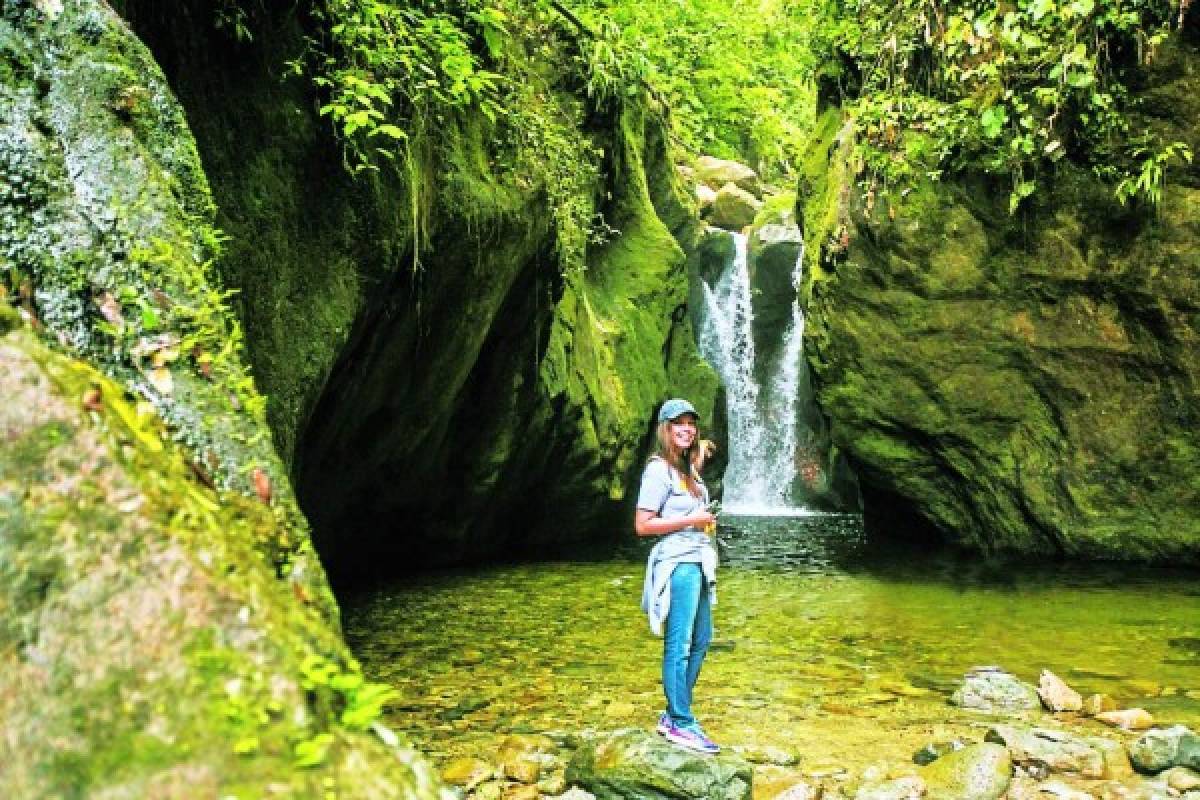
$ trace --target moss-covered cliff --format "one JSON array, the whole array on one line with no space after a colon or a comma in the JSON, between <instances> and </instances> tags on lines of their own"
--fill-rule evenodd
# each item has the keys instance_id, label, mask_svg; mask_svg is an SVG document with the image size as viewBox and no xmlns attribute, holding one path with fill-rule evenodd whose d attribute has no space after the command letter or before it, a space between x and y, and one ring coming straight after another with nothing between
<instances>
[{"instance_id":1,"label":"moss-covered cliff","mask_svg":"<svg viewBox=\"0 0 1200 800\"><path fill-rule=\"evenodd\" d=\"M148 52L108 6L96 0L4 4L0 22L0 295L0 660L0 723L8 733L0 744L0 795L7 797L317 797L439 797L441 790L426 764L381 726L368 733L386 697L365 683L340 637L337 609L263 419L262 400L244 369L238 328L211 273L219 247L209 190L180 109Z\"/></svg>"},{"instance_id":2,"label":"moss-covered cliff","mask_svg":"<svg viewBox=\"0 0 1200 800\"><path fill-rule=\"evenodd\" d=\"M279 79L310 24L288 4L268 4L255 18L254 42L242 43L195 22L213 10L201 1L181 16L147 3L125 2L124 12L161 60L188 113L213 189L219 225L232 237L221 265L234 286L258 382L271 401L267 413L332 570L376 572L581 542L606 524L615 536L625 530L623 493L645 442L654 405L671 393L685 393L712 407L716 379L697 354L682 306L687 300L682 245L691 242L695 215L678 183L668 147L666 110L645 90L613 101L589 96L578 73L581 43L569 24L512 23L504 57L493 64L510 81L508 117L492 120L480 113L446 113L436 130L409 128L417 172L355 180L345 173L327 123L316 116L318 100L306 79ZM592 208L595 216L583 261L563 269L564 212ZM423 244L414 237L413 194L418 194Z\"/></svg>"},{"instance_id":3,"label":"moss-covered cliff","mask_svg":"<svg viewBox=\"0 0 1200 800\"><path fill-rule=\"evenodd\" d=\"M833 108L822 119L801 193L809 256L807 349L821 406L833 422L834 441L848 453L862 482L868 509L891 515L910 511L934 526L945 538L986 551L1015 551L1096 558L1196 562L1200 553L1200 437L1196 413L1200 372L1200 170L1195 166L1170 173L1160 211L1119 206L1109 186L1065 164L1025 213L1008 215L1006 188L972 176L920 187L870 208L857 189L851 164L853 127ZM1195 41L1177 35L1159 54L1140 88L1143 121L1166 136L1200 146L1200 56Z\"/></svg>"}]
</instances>

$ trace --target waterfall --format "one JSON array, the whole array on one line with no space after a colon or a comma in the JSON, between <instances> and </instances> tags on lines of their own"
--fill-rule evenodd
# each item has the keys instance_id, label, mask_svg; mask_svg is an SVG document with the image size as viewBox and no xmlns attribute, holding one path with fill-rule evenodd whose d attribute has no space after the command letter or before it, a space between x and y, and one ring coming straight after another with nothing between
<instances>
[{"instance_id":1,"label":"waterfall","mask_svg":"<svg viewBox=\"0 0 1200 800\"><path fill-rule=\"evenodd\" d=\"M747 254L747 236L734 232L735 256L712 286L702 281L704 303L698 340L701 353L717 371L726 390L728 419L729 459L724 478L724 508L726 512L753 515L806 513L791 496L796 474L798 440L797 425L801 386L801 361L804 319L798 295L793 301L791 319L783 334L778 360L768 371L761 387L755 377L756 356L752 328L754 315ZM802 245L792 273L792 286L800 286L804 251Z\"/></svg>"}]
</instances>

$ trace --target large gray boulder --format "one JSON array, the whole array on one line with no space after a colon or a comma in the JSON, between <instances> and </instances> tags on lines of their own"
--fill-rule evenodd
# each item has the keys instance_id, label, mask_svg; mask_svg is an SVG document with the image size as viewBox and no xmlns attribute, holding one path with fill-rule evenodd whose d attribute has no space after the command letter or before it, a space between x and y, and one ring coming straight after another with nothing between
<instances>
[{"instance_id":1,"label":"large gray boulder","mask_svg":"<svg viewBox=\"0 0 1200 800\"><path fill-rule=\"evenodd\" d=\"M753 767L739 756L724 753L714 756L703 755L674 745L655 735L639 729L624 729L603 734L583 743L575 753L567 767L566 776L568 783L580 785L601 800L624 800L629 797L644 800L750 800Z\"/></svg>"}]
</instances>

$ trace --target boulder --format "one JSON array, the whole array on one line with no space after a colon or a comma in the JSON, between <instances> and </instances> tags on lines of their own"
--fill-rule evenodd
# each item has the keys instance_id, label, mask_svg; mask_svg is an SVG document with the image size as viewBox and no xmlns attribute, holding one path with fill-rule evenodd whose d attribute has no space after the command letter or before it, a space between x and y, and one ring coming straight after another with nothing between
<instances>
[{"instance_id":1,"label":"boulder","mask_svg":"<svg viewBox=\"0 0 1200 800\"><path fill-rule=\"evenodd\" d=\"M1187 792L1200 789L1200 772L1183 766L1177 766L1167 770L1160 776L1170 788L1180 792Z\"/></svg>"},{"instance_id":2,"label":"boulder","mask_svg":"<svg viewBox=\"0 0 1200 800\"><path fill-rule=\"evenodd\" d=\"M1073 711L1080 711L1083 707L1083 701L1081 695L1070 687L1060 678L1048 670L1043 670L1039 679L1038 695L1047 709L1054 712Z\"/></svg>"},{"instance_id":3,"label":"boulder","mask_svg":"<svg viewBox=\"0 0 1200 800\"><path fill-rule=\"evenodd\" d=\"M1177 725L1169 728L1151 730L1143 734L1129 746L1130 758L1137 769L1144 772L1156 773L1172 767L1179 766L1200 770L1200 737L1186 726Z\"/></svg>"},{"instance_id":4,"label":"boulder","mask_svg":"<svg viewBox=\"0 0 1200 800\"><path fill-rule=\"evenodd\" d=\"M703 184L698 184L695 189L695 194L699 211L701 216L705 216L712 210L717 198L717 191Z\"/></svg>"},{"instance_id":5,"label":"boulder","mask_svg":"<svg viewBox=\"0 0 1200 800\"><path fill-rule=\"evenodd\" d=\"M1044 765L1054 771L1071 773L1094 779L1108 778L1115 779L1131 774L1132 770L1123 745L1119 742L1099 737L1083 737L1059 730L1008 725L998 725L991 728L986 735L986 741L1004 745L1015 763L1021 765Z\"/></svg>"},{"instance_id":6,"label":"boulder","mask_svg":"<svg viewBox=\"0 0 1200 800\"><path fill-rule=\"evenodd\" d=\"M624 729L600 735L583 743L570 760L566 773L568 783L581 786L601 800L622 800L633 797L649 800L750 800L753 767L739 756L723 753L713 756L700 754L672 744L661 737L639 729Z\"/></svg>"},{"instance_id":7,"label":"boulder","mask_svg":"<svg viewBox=\"0 0 1200 800\"><path fill-rule=\"evenodd\" d=\"M921 775L927 787L926 797L932 800L997 800L1005 793L1012 777L1013 767L1009 752L1002 746L991 743L971 745L942 757L925 767L921 768Z\"/></svg>"},{"instance_id":8,"label":"boulder","mask_svg":"<svg viewBox=\"0 0 1200 800\"><path fill-rule=\"evenodd\" d=\"M730 182L755 197L760 197L762 193L762 185L756 172L748 166L737 162L702 155L698 160L695 169L695 176L697 180L713 189L718 189Z\"/></svg>"},{"instance_id":9,"label":"boulder","mask_svg":"<svg viewBox=\"0 0 1200 800\"><path fill-rule=\"evenodd\" d=\"M753 222L761 204L753 195L731 183L726 183L717 192L714 202L710 223L714 226L733 231L740 231Z\"/></svg>"},{"instance_id":10,"label":"boulder","mask_svg":"<svg viewBox=\"0 0 1200 800\"><path fill-rule=\"evenodd\" d=\"M1036 689L1031 685L1021 681L1014 676L996 667L981 667L973 669L966 674L962 685L951 695L950 703L965 708L988 711L1018 711L1029 710L1040 707L1041 703Z\"/></svg>"}]
</instances>

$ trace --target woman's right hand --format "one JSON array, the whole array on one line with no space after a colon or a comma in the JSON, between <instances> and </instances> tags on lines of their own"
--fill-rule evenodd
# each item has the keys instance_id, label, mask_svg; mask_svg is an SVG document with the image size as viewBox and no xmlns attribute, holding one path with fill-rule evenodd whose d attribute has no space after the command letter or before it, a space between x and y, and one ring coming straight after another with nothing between
<instances>
[{"instance_id":1,"label":"woman's right hand","mask_svg":"<svg viewBox=\"0 0 1200 800\"><path fill-rule=\"evenodd\" d=\"M694 527L702 531L707 530L710 526L714 526L718 518L708 510L702 510L686 518L690 527Z\"/></svg>"}]
</instances>

